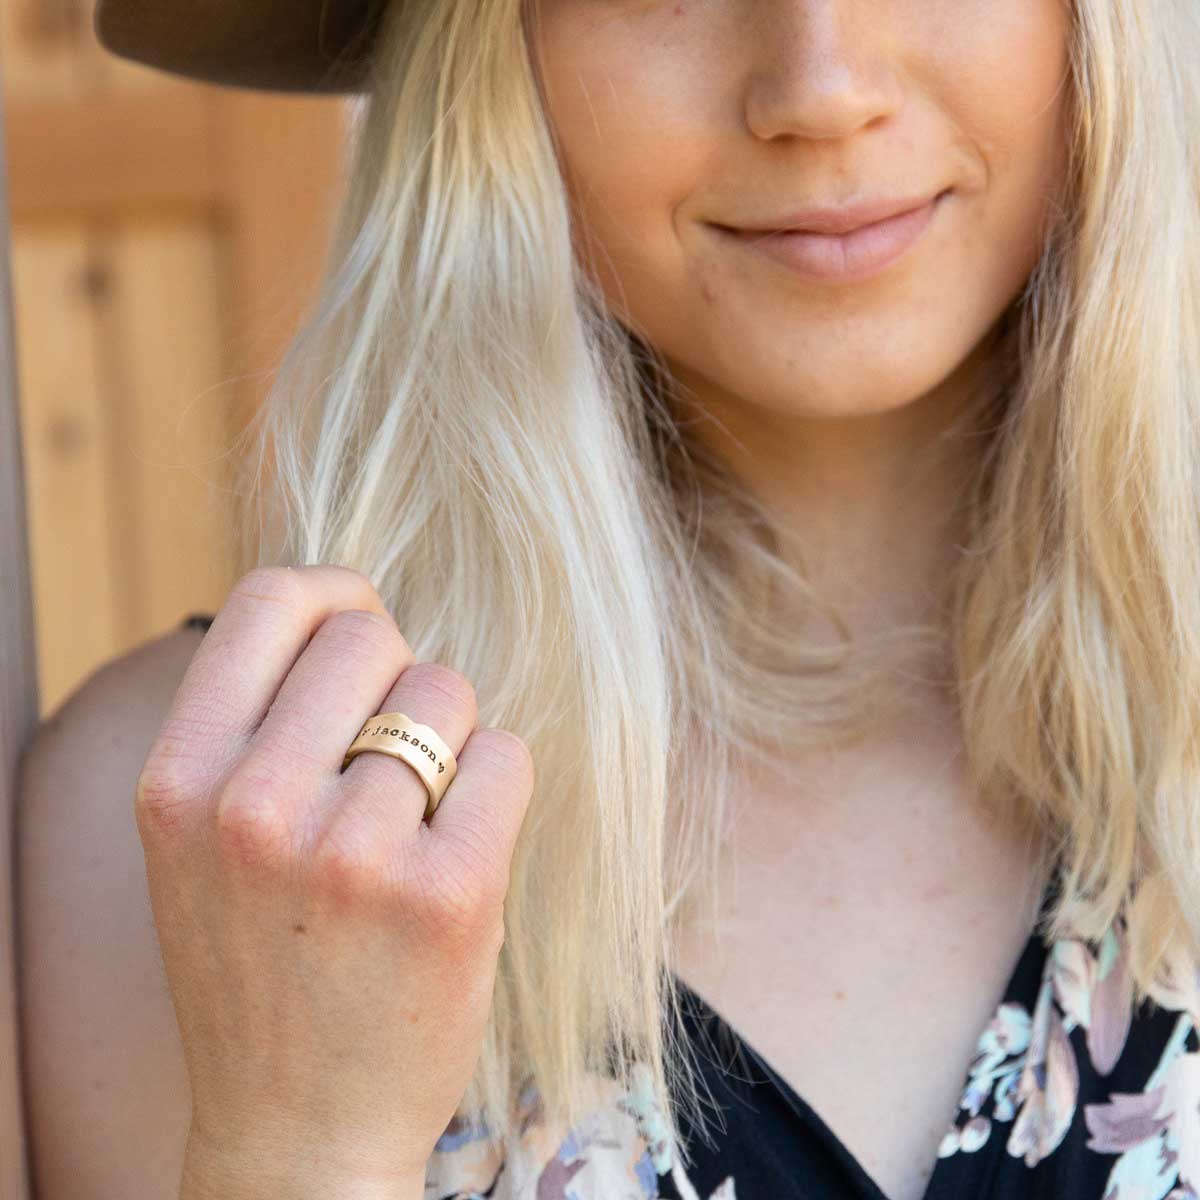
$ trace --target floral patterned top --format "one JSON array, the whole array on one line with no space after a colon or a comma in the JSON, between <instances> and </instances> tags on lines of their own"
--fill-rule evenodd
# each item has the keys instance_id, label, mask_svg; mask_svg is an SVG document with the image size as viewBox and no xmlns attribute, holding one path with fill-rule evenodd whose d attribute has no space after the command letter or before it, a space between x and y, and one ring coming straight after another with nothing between
<instances>
[{"instance_id":1,"label":"floral patterned top","mask_svg":"<svg viewBox=\"0 0 1200 1200\"><path fill-rule=\"evenodd\" d=\"M1123 927L1120 919L1099 942L1066 936L1048 945L1036 929L1027 943L966 1069L957 1111L947 1128L922 1200L1200 1200L1200 988L1133 1008ZM704 1000L681 982L688 1035L699 1039L697 1060L720 1111L710 1116L717 1144L694 1139L681 1119L690 1159L686 1172L671 1146L642 1074L630 1091L597 1075L584 1119L568 1129L544 1121L532 1088L519 1097L515 1126L499 1139L457 1117L447 1126L428 1165L424 1200L771 1200L793 1196L807 1200L889 1200L813 1108ZM183 625L206 628L213 618L196 614ZM1043 913L1051 898L1055 876L1043 900ZM712 1055L715 1042L733 1054Z\"/></svg>"}]
</instances>

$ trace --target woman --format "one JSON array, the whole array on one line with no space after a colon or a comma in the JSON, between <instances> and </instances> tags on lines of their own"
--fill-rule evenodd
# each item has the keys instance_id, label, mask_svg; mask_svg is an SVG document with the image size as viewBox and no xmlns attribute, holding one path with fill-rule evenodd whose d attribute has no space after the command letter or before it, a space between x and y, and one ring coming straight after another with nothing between
<instances>
[{"instance_id":1,"label":"woman","mask_svg":"<svg viewBox=\"0 0 1200 1200\"><path fill-rule=\"evenodd\" d=\"M247 528L270 529L199 649L140 778L139 828L196 1105L185 1194L248 1189L303 1158L320 1194L571 1197L1185 1197L1200 1194L1200 537L1193 492L1200 467L1200 172L1190 135L1200 117L1200 19L1193 1L746 0L728 4L649 0L421 0L342 7L335 30L313 2L142 6L105 0L97 27L112 49L176 71L236 84L362 91L350 183L325 281L256 425Z\"/></svg>"}]
</instances>

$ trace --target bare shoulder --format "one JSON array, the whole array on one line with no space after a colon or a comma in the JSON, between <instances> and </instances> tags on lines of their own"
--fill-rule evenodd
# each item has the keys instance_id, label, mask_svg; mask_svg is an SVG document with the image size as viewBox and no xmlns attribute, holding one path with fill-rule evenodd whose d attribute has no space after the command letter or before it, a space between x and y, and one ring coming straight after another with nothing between
<instances>
[{"instance_id":1,"label":"bare shoulder","mask_svg":"<svg viewBox=\"0 0 1200 1200\"><path fill-rule=\"evenodd\" d=\"M96 1200L116 1196L176 1196L190 1111L190 1093L175 1018L162 968L132 804L137 777L204 631L177 627L96 668L38 728L20 763L15 831L22 1045L26 1075L25 1100L36 1193L42 1200Z\"/></svg>"},{"instance_id":2,"label":"bare shoulder","mask_svg":"<svg viewBox=\"0 0 1200 1200\"><path fill-rule=\"evenodd\" d=\"M40 725L24 759L22 770L32 773L53 757L64 740L74 740L73 722L107 720L116 739L112 749L132 749L143 732L149 735L141 752L144 757L189 664L204 635L204 631L179 625L94 668ZM111 710L114 703L121 706L121 712ZM92 764L84 764L90 775ZM105 754L108 761L116 756Z\"/></svg>"}]
</instances>

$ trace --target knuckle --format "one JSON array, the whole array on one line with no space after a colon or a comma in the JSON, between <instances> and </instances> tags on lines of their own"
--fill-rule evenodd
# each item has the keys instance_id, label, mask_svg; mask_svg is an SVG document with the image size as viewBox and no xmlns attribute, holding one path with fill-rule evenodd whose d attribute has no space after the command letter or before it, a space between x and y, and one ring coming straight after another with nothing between
<instances>
[{"instance_id":1,"label":"knuckle","mask_svg":"<svg viewBox=\"0 0 1200 1200\"><path fill-rule=\"evenodd\" d=\"M277 873L289 863L291 858L291 838L289 830L277 812L265 807L239 804L226 807L217 815L215 824L217 848L225 861L261 872Z\"/></svg>"},{"instance_id":2,"label":"knuckle","mask_svg":"<svg viewBox=\"0 0 1200 1200\"><path fill-rule=\"evenodd\" d=\"M335 638L339 650L362 647L371 657L377 656L381 650L389 650L403 646L403 639L392 617L371 610L359 609L344 609L330 616L322 623L321 630L323 638Z\"/></svg>"},{"instance_id":3,"label":"knuckle","mask_svg":"<svg viewBox=\"0 0 1200 1200\"><path fill-rule=\"evenodd\" d=\"M460 800L460 813L452 836L442 841L432 867L432 877L441 889L453 899L469 898L473 903L488 907L502 901L507 890L507 864L500 848L504 841L497 810L492 805L476 804L469 810L462 810Z\"/></svg>"},{"instance_id":4,"label":"knuckle","mask_svg":"<svg viewBox=\"0 0 1200 1200\"><path fill-rule=\"evenodd\" d=\"M426 863L420 892L413 902L418 906L418 914L440 939L451 941L476 941L491 925L496 907L493 889L486 879L487 871L479 869L473 862L476 856L469 847L462 847L456 852L442 846L436 856L431 855Z\"/></svg>"},{"instance_id":5,"label":"knuckle","mask_svg":"<svg viewBox=\"0 0 1200 1200\"><path fill-rule=\"evenodd\" d=\"M524 791L532 791L535 775L535 770L532 754L525 742L516 734L502 728L485 728L474 732L470 739L472 751L482 767Z\"/></svg>"},{"instance_id":6,"label":"knuckle","mask_svg":"<svg viewBox=\"0 0 1200 1200\"><path fill-rule=\"evenodd\" d=\"M238 579L231 590L230 595L241 601L278 606L290 611L298 608L302 599L303 585L295 570L287 567L267 565L253 568Z\"/></svg>"},{"instance_id":7,"label":"knuckle","mask_svg":"<svg viewBox=\"0 0 1200 1200\"><path fill-rule=\"evenodd\" d=\"M269 730L264 728L258 740L257 754L265 761L259 769L271 778L280 781L290 779L293 788L305 786L305 782L318 781L328 769L328 763L316 747L317 715L307 708L300 712L289 715L289 720L273 722Z\"/></svg>"},{"instance_id":8,"label":"knuckle","mask_svg":"<svg viewBox=\"0 0 1200 1200\"><path fill-rule=\"evenodd\" d=\"M182 786L196 788L203 786L213 775L216 750L230 735L219 716L219 704L205 695L193 692L185 709L167 718L157 732L147 755L146 766L175 780Z\"/></svg>"},{"instance_id":9,"label":"knuckle","mask_svg":"<svg viewBox=\"0 0 1200 1200\"><path fill-rule=\"evenodd\" d=\"M387 846L382 840L367 833L354 823L347 821L337 821L327 830L310 858L308 873L313 885L322 895L341 901L360 901L396 888L398 872Z\"/></svg>"},{"instance_id":10,"label":"knuckle","mask_svg":"<svg viewBox=\"0 0 1200 1200\"><path fill-rule=\"evenodd\" d=\"M463 795L458 798L458 812L448 852L457 858L456 872L474 880L490 893L500 887L504 855L500 849L507 841L499 807L485 797Z\"/></svg>"},{"instance_id":11,"label":"knuckle","mask_svg":"<svg viewBox=\"0 0 1200 1200\"><path fill-rule=\"evenodd\" d=\"M335 563L312 564L315 569L331 570L345 573L359 583L363 585L378 598L379 594L370 577L360 570L348 565Z\"/></svg>"},{"instance_id":12,"label":"knuckle","mask_svg":"<svg viewBox=\"0 0 1200 1200\"><path fill-rule=\"evenodd\" d=\"M169 833L180 827L186 814L199 797L197 773L178 756L152 754L146 760L140 770L135 784L134 805L135 815L139 830Z\"/></svg>"},{"instance_id":13,"label":"knuckle","mask_svg":"<svg viewBox=\"0 0 1200 1200\"><path fill-rule=\"evenodd\" d=\"M440 663L429 661L413 663L404 671L403 678L406 684L415 684L424 692L437 696L455 709L466 709L472 712L477 711L477 698L473 684L459 671Z\"/></svg>"},{"instance_id":14,"label":"knuckle","mask_svg":"<svg viewBox=\"0 0 1200 1200\"><path fill-rule=\"evenodd\" d=\"M241 866L262 869L277 868L291 861L296 836L289 820L280 774L263 755L251 762L241 765L222 788L213 816L217 848L226 859Z\"/></svg>"}]
</instances>

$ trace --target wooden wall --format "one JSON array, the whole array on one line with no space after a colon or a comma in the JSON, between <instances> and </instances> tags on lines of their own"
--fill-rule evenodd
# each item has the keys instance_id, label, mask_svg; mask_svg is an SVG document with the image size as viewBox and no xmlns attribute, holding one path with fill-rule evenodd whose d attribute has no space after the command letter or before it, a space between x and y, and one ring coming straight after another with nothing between
<instances>
[{"instance_id":1,"label":"wooden wall","mask_svg":"<svg viewBox=\"0 0 1200 1200\"><path fill-rule=\"evenodd\" d=\"M231 443L259 400L321 264L338 190L348 101L226 89L187 81L119 59L99 46L91 29L91 0L2 0L0 42L4 59L17 351L41 712L46 714L98 664L168 628L190 611L218 607L237 574L228 513Z\"/></svg>"},{"instance_id":2,"label":"wooden wall","mask_svg":"<svg viewBox=\"0 0 1200 1200\"><path fill-rule=\"evenodd\" d=\"M38 693L34 656L33 609L29 575L25 496L15 365L6 179L3 167L4 128L2 95L0 90L0 773L0 1012L0 1195L7 1200L29 1200L28 1155L23 1107L16 962L17 948L14 900L15 785L19 759L37 723Z\"/></svg>"},{"instance_id":3,"label":"wooden wall","mask_svg":"<svg viewBox=\"0 0 1200 1200\"><path fill-rule=\"evenodd\" d=\"M16 766L36 726L94 667L170 627L192 610L217 608L234 580L236 564L228 517L227 450L258 402L316 279L340 187L348 101L255 93L195 84L122 61L98 47L91 28L91 0L0 0L0 1198L34 1200L22 1111L14 910L13 843Z\"/></svg>"}]
</instances>

